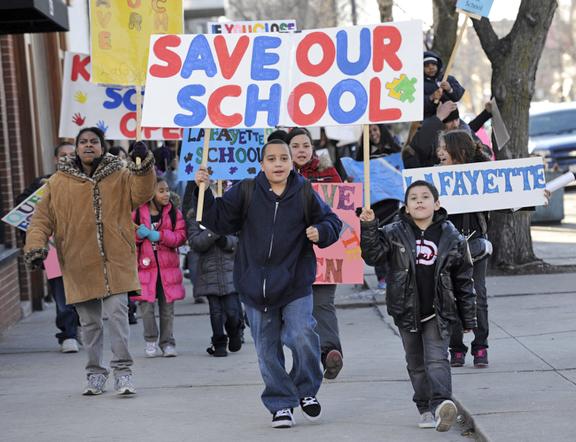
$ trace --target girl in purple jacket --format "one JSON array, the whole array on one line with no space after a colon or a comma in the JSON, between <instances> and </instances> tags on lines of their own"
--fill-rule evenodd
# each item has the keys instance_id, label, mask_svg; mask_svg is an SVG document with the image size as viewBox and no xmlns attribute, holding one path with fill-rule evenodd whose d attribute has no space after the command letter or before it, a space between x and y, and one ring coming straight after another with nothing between
<instances>
[{"instance_id":1,"label":"girl in purple jacket","mask_svg":"<svg viewBox=\"0 0 576 442\"><path fill-rule=\"evenodd\" d=\"M144 328L144 338L146 342L145 353L147 357L155 357L160 354L158 345L164 357L177 357L173 333L174 301L183 299L185 295L178 251L178 247L184 244L186 240L185 222L181 212L170 202L170 192L168 184L164 178L158 176L155 195L151 201L139 207L132 215L134 221L137 226L136 239L139 277L142 289L140 295L132 299L139 301ZM159 330L156 322L154 310L157 299L159 310Z\"/></svg>"}]
</instances>

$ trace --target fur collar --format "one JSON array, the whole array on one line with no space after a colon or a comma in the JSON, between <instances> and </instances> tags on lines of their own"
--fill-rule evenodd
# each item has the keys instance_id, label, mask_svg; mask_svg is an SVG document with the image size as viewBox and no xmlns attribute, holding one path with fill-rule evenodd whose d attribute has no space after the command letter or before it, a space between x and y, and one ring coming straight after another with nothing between
<instances>
[{"instance_id":1,"label":"fur collar","mask_svg":"<svg viewBox=\"0 0 576 442\"><path fill-rule=\"evenodd\" d=\"M79 179L95 182L99 182L113 173L125 167L122 161L117 157L108 153L103 156L94 173L91 178L79 167L75 156L69 158L67 157L62 158L57 165L58 171Z\"/></svg>"}]
</instances>

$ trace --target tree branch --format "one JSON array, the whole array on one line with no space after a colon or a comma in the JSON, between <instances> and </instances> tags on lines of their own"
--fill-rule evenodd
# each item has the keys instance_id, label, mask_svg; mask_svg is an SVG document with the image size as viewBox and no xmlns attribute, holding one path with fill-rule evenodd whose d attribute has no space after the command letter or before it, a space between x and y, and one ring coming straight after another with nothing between
<instances>
[{"instance_id":1,"label":"tree branch","mask_svg":"<svg viewBox=\"0 0 576 442\"><path fill-rule=\"evenodd\" d=\"M480 20L472 20L475 31L479 38L482 47L487 56L492 63L497 62L498 47L500 40L495 32L489 19L484 17Z\"/></svg>"}]
</instances>

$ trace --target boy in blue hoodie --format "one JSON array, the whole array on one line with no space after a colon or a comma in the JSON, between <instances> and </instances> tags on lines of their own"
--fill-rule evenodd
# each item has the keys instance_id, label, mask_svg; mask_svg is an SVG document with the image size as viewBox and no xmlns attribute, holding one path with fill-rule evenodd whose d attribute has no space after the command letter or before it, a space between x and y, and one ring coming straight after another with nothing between
<instances>
[{"instance_id":1,"label":"boy in blue hoodie","mask_svg":"<svg viewBox=\"0 0 576 442\"><path fill-rule=\"evenodd\" d=\"M438 191L434 186L424 181L415 181L406 190L404 206L397 221L378 229L378 220L371 209L364 208L360 216L362 256L367 264L373 266L388 263L386 302L387 308L399 330L406 355L407 368L414 391L413 399L421 415L419 428L434 428L438 431L448 431L455 421L458 409L451 399L452 392L450 364L448 358L448 348L452 326L460 320L466 333L476 327L476 299L472 276L472 264L466 240L448 219L446 210L440 207Z\"/></svg>"},{"instance_id":2,"label":"boy in blue hoodie","mask_svg":"<svg viewBox=\"0 0 576 442\"><path fill-rule=\"evenodd\" d=\"M290 148L282 140L272 140L262 148L262 170L254 180L250 200L246 199L242 181L234 186L220 198L214 198L210 190L206 190L202 223L217 234L224 235L240 232L234 270L234 282L244 304L259 361L259 366L265 385L261 400L273 416L272 423L273 428L288 428L294 424L293 408L300 406L304 416L310 420L317 420L321 413L321 406L316 398L323 376L320 364L320 346L313 316L312 286L316 273L316 259L312 246L327 247L338 240L342 224L339 219L311 188L312 198L305 198L306 179L293 171ZM283 349L284 344L292 351L293 365L291 372L286 373ZM197 184L209 184L209 175L206 167L201 167L194 178Z\"/></svg>"}]
</instances>

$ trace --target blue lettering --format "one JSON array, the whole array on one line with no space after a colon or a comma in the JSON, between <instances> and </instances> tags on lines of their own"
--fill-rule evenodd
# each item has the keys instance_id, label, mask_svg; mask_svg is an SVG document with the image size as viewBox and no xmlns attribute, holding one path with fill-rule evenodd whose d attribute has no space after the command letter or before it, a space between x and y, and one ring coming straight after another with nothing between
<instances>
[{"instance_id":1,"label":"blue lettering","mask_svg":"<svg viewBox=\"0 0 576 442\"><path fill-rule=\"evenodd\" d=\"M513 168L507 168L503 169L499 169L498 172L498 176L500 177L504 176L505 182L505 192L512 192L511 177L515 175L514 174L515 169Z\"/></svg>"},{"instance_id":2,"label":"blue lettering","mask_svg":"<svg viewBox=\"0 0 576 442\"><path fill-rule=\"evenodd\" d=\"M523 180L523 191L527 191L531 190L530 181L529 179L530 167L521 167L523 168L518 168L518 170L522 176Z\"/></svg>"},{"instance_id":3,"label":"blue lettering","mask_svg":"<svg viewBox=\"0 0 576 442\"><path fill-rule=\"evenodd\" d=\"M453 195L469 195L468 191L465 185L463 176L463 172L455 172L455 187L454 185Z\"/></svg>"},{"instance_id":4,"label":"blue lettering","mask_svg":"<svg viewBox=\"0 0 576 442\"><path fill-rule=\"evenodd\" d=\"M200 125L206 117L206 109L202 103L190 97L204 95L206 91L204 87L200 85L186 85L178 93L177 100L179 105L184 109L190 111L193 115L176 114L174 118L174 123L181 127L190 127Z\"/></svg>"},{"instance_id":5,"label":"blue lettering","mask_svg":"<svg viewBox=\"0 0 576 442\"><path fill-rule=\"evenodd\" d=\"M498 186L493 182L498 172L494 169L488 169L486 170L482 170L481 172L483 179L483 193L485 194L498 193Z\"/></svg>"},{"instance_id":6,"label":"blue lettering","mask_svg":"<svg viewBox=\"0 0 576 442\"><path fill-rule=\"evenodd\" d=\"M540 189L545 188L546 183L545 178L544 169L543 165L536 165L530 167L530 172L532 173L534 180L534 184L533 188L536 189Z\"/></svg>"},{"instance_id":7,"label":"blue lettering","mask_svg":"<svg viewBox=\"0 0 576 442\"><path fill-rule=\"evenodd\" d=\"M206 38L203 34L197 34L192 40L189 47L188 52L180 73L181 77L186 79L190 77L194 70L204 70L206 75L210 78L217 74L217 70L210 47Z\"/></svg>"},{"instance_id":8,"label":"blue lettering","mask_svg":"<svg viewBox=\"0 0 576 442\"><path fill-rule=\"evenodd\" d=\"M366 109L368 99L366 91L362 84L358 81L353 79L345 79L336 84L329 94L328 105L329 113L334 120L340 124L350 124L358 120L364 113ZM344 111L341 107L340 99L345 92L349 92L354 96L355 102L354 107L348 111Z\"/></svg>"},{"instance_id":9,"label":"blue lettering","mask_svg":"<svg viewBox=\"0 0 576 442\"><path fill-rule=\"evenodd\" d=\"M136 91L135 89L129 89L125 94L123 100L124 106L129 110L133 112L137 110L135 103L132 103L132 97L135 95Z\"/></svg>"},{"instance_id":10,"label":"blue lettering","mask_svg":"<svg viewBox=\"0 0 576 442\"><path fill-rule=\"evenodd\" d=\"M227 148L220 148L220 157L219 162L223 163L224 162L234 162L234 149L233 147L229 147Z\"/></svg>"},{"instance_id":11,"label":"blue lettering","mask_svg":"<svg viewBox=\"0 0 576 442\"><path fill-rule=\"evenodd\" d=\"M438 174L440 185L440 196L443 196L448 195L448 190L451 184L449 179L453 179L453 172L441 172Z\"/></svg>"},{"instance_id":12,"label":"blue lettering","mask_svg":"<svg viewBox=\"0 0 576 442\"><path fill-rule=\"evenodd\" d=\"M464 171L464 174L469 181L471 186L471 190L470 194L473 195L479 195L477 183L480 172L481 171L475 170L477 171L472 171L466 170L468 171Z\"/></svg>"},{"instance_id":13,"label":"blue lettering","mask_svg":"<svg viewBox=\"0 0 576 442\"><path fill-rule=\"evenodd\" d=\"M263 36L259 36L253 39L253 53L251 67L251 79L258 81L273 81L279 78L279 70L266 68L264 67L277 64L280 58L277 53L270 53L266 50L279 47L281 44L281 40L279 37Z\"/></svg>"},{"instance_id":14,"label":"blue lettering","mask_svg":"<svg viewBox=\"0 0 576 442\"><path fill-rule=\"evenodd\" d=\"M337 63L340 70L347 75L357 75L365 71L371 59L371 34L368 28L363 28L360 32L360 52L358 60L355 62L350 62L347 57L348 53L348 35L346 31L339 31L336 36L337 42Z\"/></svg>"},{"instance_id":15,"label":"blue lettering","mask_svg":"<svg viewBox=\"0 0 576 442\"><path fill-rule=\"evenodd\" d=\"M255 124L257 113L261 111L268 113L267 123L268 127L274 127L278 124L280 111L281 87L278 83L271 85L269 99L259 99L258 95L259 91L259 87L254 84L250 84L247 89L246 102L245 118L244 122L247 127L251 127Z\"/></svg>"},{"instance_id":16,"label":"blue lettering","mask_svg":"<svg viewBox=\"0 0 576 442\"><path fill-rule=\"evenodd\" d=\"M121 105L122 101L122 96L119 92L123 89L117 88L108 87L105 92L106 96L112 99L111 101L104 101L103 106L106 109L116 109Z\"/></svg>"}]
</instances>

